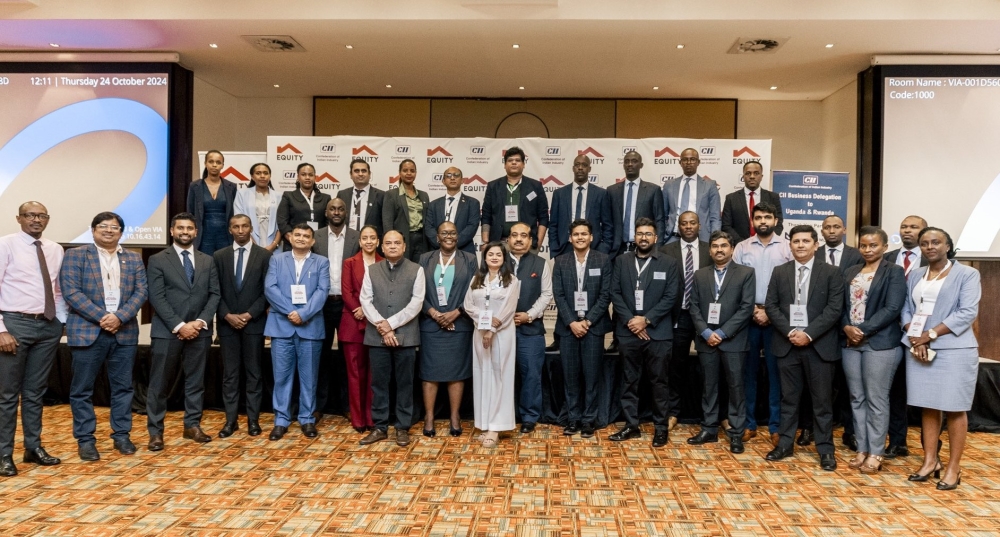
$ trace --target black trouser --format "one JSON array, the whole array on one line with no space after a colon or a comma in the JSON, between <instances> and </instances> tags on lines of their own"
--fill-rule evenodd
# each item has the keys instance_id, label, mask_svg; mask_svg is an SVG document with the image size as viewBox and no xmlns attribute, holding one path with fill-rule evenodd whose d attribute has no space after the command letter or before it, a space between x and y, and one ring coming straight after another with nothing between
<instances>
[{"instance_id":1,"label":"black trouser","mask_svg":"<svg viewBox=\"0 0 1000 537\"><path fill-rule=\"evenodd\" d=\"M668 425L668 410L669 384L668 375L672 344L671 340L645 341L631 334L626 336L619 336L621 355L623 360L624 378L622 394L622 411L627 426L639 426L639 382L645 376L652 384L653 406L653 422L657 432L666 432Z\"/></svg>"},{"instance_id":2,"label":"black trouser","mask_svg":"<svg viewBox=\"0 0 1000 537\"><path fill-rule=\"evenodd\" d=\"M593 426L598 420L598 405L600 380L603 373L602 363L604 350L603 346L604 336L595 335L588 331L581 339L571 335L562 338L560 350L564 380L567 414L569 423L584 423Z\"/></svg>"},{"instance_id":3,"label":"black trouser","mask_svg":"<svg viewBox=\"0 0 1000 537\"><path fill-rule=\"evenodd\" d=\"M192 340L181 340L174 337L167 338L152 338L151 347L151 366L147 400L147 428L150 434L162 435L164 428L163 424L167 405L167 399L177 378L177 368L183 369L184 377L184 402L185 406L184 421L185 428L199 427L203 409L204 379L206 359L211 343L211 337L198 337Z\"/></svg>"},{"instance_id":4,"label":"black trouser","mask_svg":"<svg viewBox=\"0 0 1000 537\"><path fill-rule=\"evenodd\" d=\"M0 455L13 455L19 397L21 404L21 421L23 433L23 445L27 451L41 447L42 413L42 399L47 389L49 375L63 329L63 324L56 319L49 321L4 311L4 322L7 331L18 343L15 354L0 353Z\"/></svg>"},{"instance_id":5,"label":"black trouser","mask_svg":"<svg viewBox=\"0 0 1000 537\"><path fill-rule=\"evenodd\" d=\"M241 366L245 371L246 379L246 410L248 421L259 421L263 390L262 371L261 363L264 345L264 334L250 334L241 329L231 334L220 336L221 350L223 361L222 397L224 404L227 423L237 423L240 388L239 382Z\"/></svg>"},{"instance_id":6,"label":"black trouser","mask_svg":"<svg viewBox=\"0 0 1000 537\"><path fill-rule=\"evenodd\" d=\"M332 347L333 341L341 320L343 309L343 301L340 295L328 297L324 305L323 312L325 331L317 380L316 399L316 410L321 413L329 411L338 414L346 414L348 409L347 374L345 359L342 350L334 351Z\"/></svg>"},{"instance_id":7,"label":"black trouser","mask_svg":"<svg viewBox=\"0 0 1000 537\"><path fill-rule=\"evenodd\" d=\"M901 446L905 447L907 443L908 417L906 377L905 372L907 360L904 358L897 367L890 390L889 400L890 404L889 426L888 430L889 444L893 446Z\"/></svg>"},{"instance_id":8,"label":"black trouser","mask_svg":"<svg viewBox=\"0 0 1000 537\"><path fill-rule=\"evenodd\" d=\"M815 440L818 454L832 454L834 450L832 439L832 386L836 363L823 361L811 345L804 347L793 347L786 356L777 358L781 387L781 416L779 428L780 439L779 447L791 450L799 421L799 411L804 387L808 386L813 409Z\"/></svg>"},{"instance_id":9,"label":"black trouser","mask_svg":"<svg viewBox=\"0 0 1000 537\"><path fill-rule=\"evenodd\" d=\"M719 427L719 413L720 373L724 373L728 394L728 416L730 431L725 432L741 437L746 426L746 403L744 389L744 364L747 352L724 352L717 349L706 352L699 352L699 359L704 376L702 399L702 408L703 414L702 429L710 433L717 434Z\"/></svg>"},{"instance_id":10,"label":"black trouser","mask_svg":"<svg viewBox=\"0 0 1000 537\"><path fill-rule=\"evenodd\" d=\"M373 346L368 349L371 371L372 403L372 419L375 427L383 431L387 430L389 423L390 384L395 378L396 390L395 426L397 430L408 430L412 424L413 406L413 386L416 351L416 347L395 347Z\"/></svg>"},{"instance_id":11,"label":"black trouser","mask_svg":"<svg viewBox=\"0 0 1000 537\"><path fill-rule=\"evenodd\" d=\"M701 414L702 408L695 403L701 399L699 391L702 385L701 365L698 358L690 356L691 345L696 336L693 323L688 310L681 310L673 331L672 350L672 359L669 366L669 393L668 397L669 405L668 413L669 417L689 416ZM686 401L688 404L681 407Z\"/></svg>"},{"instance_id":12,"label":"black trouser","mask_svg":"<svg viewBox=\"0 0 1000 537\"><path fill-rule=\"evenodd\" d=\"M407 258L414 262L418 262L421 255L429 250L429 246L423 231L422 229L417 231L410 231L407 239L406 240L406 254Z\"/></svg>"}]
</instances>

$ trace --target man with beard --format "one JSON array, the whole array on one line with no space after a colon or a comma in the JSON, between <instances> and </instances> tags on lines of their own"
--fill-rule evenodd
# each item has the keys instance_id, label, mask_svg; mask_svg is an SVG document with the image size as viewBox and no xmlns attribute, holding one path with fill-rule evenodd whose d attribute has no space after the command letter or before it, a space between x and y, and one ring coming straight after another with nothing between
<instances>
[{"instance_id":1,"label":"man with beard","mask_svg":"<svg viewBox=\"0 0 1000 537\"><path fill-rule=\"evenodd\" d=\"M343 201L348 209L347 220L347 226L360 233L361 228L366 225L371 225L375 226L380 237L383 233L382 224L383 226L382 212L385 192L375 187L370 185L371 176L370 165L366 161L356 158L349 165L353 188L341 189L336 196Z\"/></svg>"},{"instance_id":2,"label":"man with beard","mask_svg":"<svg viewBox=\"0 0 1000 537\"><path fill-rule=\"evenodd\" d=\"M537 250L544 239L549 222L549 210L547 197L540 181L523 175L526 157L522 149L515 146L506 150L504 154L504 164L506 175L488 183L482 204L481 227L482 248L492 241L498 241L508 237L515 223L524 223L530 227L531 250Z\"/></svg>"},{"instance_id":3,"label":"man with beard","mask_svg":"<svg viewBox=\"0 0 1000 537\"><path fill-rule=\"evenodd\" d=\"M638 407L640 378L647 377L652 384L654 433L652 447L662 447L668 443L668 370L671 357L672 323L672 308L678 297L679 266L676 260L656 250L657 236L655 223L650 218L639 218L635 224L636 251L617 256L611 286L615 315L615 331L619 338L623 363L624 377L622 395L622 410L626 425L608 437L614 442L641 437Z\"/></svg>"}]
</instances>

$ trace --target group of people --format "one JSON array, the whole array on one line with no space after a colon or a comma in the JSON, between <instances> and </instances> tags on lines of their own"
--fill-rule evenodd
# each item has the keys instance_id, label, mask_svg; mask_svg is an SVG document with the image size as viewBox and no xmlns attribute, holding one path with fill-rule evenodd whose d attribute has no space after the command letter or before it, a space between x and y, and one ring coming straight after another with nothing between
<instances>
[{"instance_id":1,"label":"group of people","mask_svg":"<svg viewBox=\"0 0 1000 537\"><path fill-rule=\"evenodd\" d=\"M439 384L446 383L451 436L463 435L459 412L465 381L472 377L475 423L482 446L491 447L521 419L521 433L531 433L542 416L542 374L546 351L543 312L554 298L558 314L555 333L565 379L566 434L592 438L599 427L598 402L614 388L603 379L605 335L612 332L621 362L621 428L608 436L612 442L640 438L640 386L648 381L652 391L653 447L665 446L677 421L683 384L702 384L702 428L686 442L696 446L726 438L734 454L757 434L757 385L763 359L768 381L769 460L782 460L814 440L823 470L836 469L832 433L836 412L845 426L844 442L858 452L849 467L873 474L887 457L905 455L906 404L923 408L924 464L909 479L925 482L933 472L946 490L960 483L960 462L976 378L979 348L971 327L977 315L980 287L977 270L954 262L954 245L948 233L914 216L901 224L902 248L887 253L888 235L877 227L862 227L857 250L844 244L844 220L832 215L822 223L822 244L814 226L794 226L784 237L779 196L760 187L763 166L753 161L743 166L743 188L720 199L717 183L699 175L697 150L681 152L682 175L660 187L641 179L642 156L632 150L623 157L625 179L606 189L589 183L590 160L581 154L573 162L574 182L553 192L551 210L540 182L522 175L526 155L515 146L504 153L505 176L488 183L483 203L462 193L463 173L453 166L442 175L447 194L433 201L414 186L417 165L410 159L400 163L399 190L382 191L370 185L370 168L362 159L349 163L353 185L333 198L315 189L315 168L300 163L295 190L274 196L266 163L252 166L253 187L239 190L219 177L225 158L216 150L206 155L206 176L189 187L188 211L173 216L169 230L174 244L143 262L119 244L125 224L116 213L99 213L92 221L94 244L67 250L41 236L50 217L42 204L28 201L18 209L21 232L0 238L0 475L16 475L12 447L20 396L26 463L59 464L41 447L41 398L64 320L73 357L71 405L80 458L97 461L92 390L102 364L109 369L113 447L123 454L135 453L131 431L132 367L138 341L137 313L147 298L153 308L151 375L146 407L150 451L163 450L165 403L178 368L184 371L184 437L201 443L212 440L200 427L205 362L215 322L223 357L226 422L217 435L224 439L238 431L239 373L244 369L248 435L260 435L263 339L270 336L274 378L272 440L280 440L294 421L306 437L317 437L316 421L329 397L334 338L343 355L351 422L365 446L388 438L391 415L395 442L406 447L414 417L414 380L422 380L424 436L433 436ZM938 457L943 412L947 413L951 457L944 468ZM536 253L547 235L553 262ZM478 261L475 240L480 225L482 246ZM689 360L692 343L699 358Z\"/></svg>"}]
</instances>

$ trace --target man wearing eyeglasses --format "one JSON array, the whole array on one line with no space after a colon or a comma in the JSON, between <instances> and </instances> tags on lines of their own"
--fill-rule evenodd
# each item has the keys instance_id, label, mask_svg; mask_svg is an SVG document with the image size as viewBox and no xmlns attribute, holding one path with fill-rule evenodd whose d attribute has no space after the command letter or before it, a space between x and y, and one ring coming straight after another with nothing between
<instances>
[{"instance_id":1,"label":"man wearing eyeglasses","mask_svg":"<svg viewBox=\"0 0 1000 537\"><path fill-rule=\"evenodd\" d=\"M0 238L0 351L0 476L8 477L18 474L13 457L19 397L21 401L24 449L24 462L48 466L60 464L60 459L50 456L41 445L42 415L42 399L66 318L66 306L61 291L58 277L64 254L61 245L42 237L50 218L44 205L31 201L20 205L16 219L22 230Z\"/></svg>"},{"instance_id":2,"label":"man wearing eyeglasses","mask_svg":"<svg viewBox=\"0 0 1000 537\"><path fill-rule=\"evenodd\" d=\"M146 270L138 253L125 251L119 243L124 225L122 217L112 212L101 212L92 219L93 243L67 251L60 273L60 284L70 309L67 321L67 341L73 356L72 368L73 374L70 390L70 405L73 416L73 433L78 443L78 452L82 461L96 461L100 459L95 437L96 421L92 399L95 382L102 366L106 364L110 391L110 422L114 449L123 455L133 455L137 449L130 439L132 424L131 406L133 395L132 379L139 332L137 315L148 296Z\"/></svg>"},{"instance_id":3,"label":"man wearing eyeglasses","mask_svg":"<svg viewBox=\"0 0 1000 537\"><path fill-rule=\"evenodd\" d=\"M441 223L448 221L454 223L459 231L457 246L459 250L471 253L475 253L476 246L474 240L479 227L480 211L480 202L476 199L462 194L462 187L464 183L463 172L455 167L449 167L443 175L442 182L447 190L446 195L434 200L427 206L424 222L424 233L432 251L440 249L440 245L437 239L437 230Z\"/></svg>"}]
</instances>

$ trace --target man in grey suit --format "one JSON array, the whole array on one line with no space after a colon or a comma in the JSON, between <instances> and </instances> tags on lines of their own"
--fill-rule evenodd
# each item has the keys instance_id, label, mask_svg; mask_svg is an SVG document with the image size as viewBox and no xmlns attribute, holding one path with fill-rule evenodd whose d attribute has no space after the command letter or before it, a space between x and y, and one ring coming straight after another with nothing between
<instances>
[{"instance_id":1,"label":"man in grey suit","mask_svg":"<svg viewBox=\"0 0 1000 537\"><path fill-rule=\"evenodd\" d=\"M440 245L437 239L437 230L441 223L448 221L455 224L459 234L457 244L458 249L466 252L476 254L475 238L480 224L480 202L475 198L462 194L463 173L458 167L449 167L443 175L442 182L447 189L445 195L436 199L426 206L426 212L424 218L424 234L432 251L440 249Z\"/></svg>"},{"instance_id":2,"label":"man in grey suit","mask_svg":"<svg viewBox=\"0 0 1000 537\"><path fill-rule=\"evenodd\" d=\"M354 159L350 164L350 170L351 178L354 184L353 188L341 189L336 196L343 201L348 209L347 224L349 228L359 232L366 225L372 225L376 227L380 238L383 234L383 228L382 211L385 192L370 185L371 174L369 163L361 159Z\"/></svg>"},{"instance_id":3,"label":"man in grey suit","mask_svg":"<svg viewBox=\"0 0 1000 537\"><path fill-rule=\"evenodd\" d=\"M698 175L697 171L700 161L697 149L687 148L680 153L680 161L682 176L670 180L665 183L662 190L665 204L665 226L663 243L675 242L680 238L679 221L680 214L687 211L695 212L701 223L700 240L707 242L711 233L721 229L721 205L718 184L714 180Z\"/></svg>"},{"instance_id":4,"label":"man in grey suit","mask_svg":"<svg viewBox=\"0 0 1000 537\"><path fill-rule=\"evenodd\" d=\"M837 466L832 439L832 381L835 370L835 362L841 358L837 327L844 304L844 281L839 270L825 263L816 263L814 257L818 242L815 228L809 225L800 225L792 228L789 239L794 260L774 268L769 282L765 304L766 313L773 325L772 348L778 359L781 389L781 413L778 445L766 455L766 460L775 461L790 457L793 452L793 442L799 419L799 410L803 386L808 385L813 407L816 445L822 470L833 471Z\"/></svg>"},{"instance_id":5,"label":"man in grey suit","mask_svg":"<svg viewBox=\"0 0 1000 537\"><path fill-rule=\"evenodd\" d=\"M185 391L184 438L203 443L212 440L200 427L203 405L205 364L212 337L212 323L220 298L219 281L213 257L193 249L193 243L198 231L191 213L180 213L172 217L170 231L174 243L162 251L150 257L147 269L150 305L154 308L151 330L151 372L146 405L150 452L164 449L163 424L169 392L174 383L178 367L182 369L185 379Z\"/></svg>"},{"instance_id":6,"label":"man in grey suit","mask_svg":"<svg viewBox=\"0 0 1000 537\"><path fill-rule=\"evenodd\" d=\"M818 262L827 263L838 267L842 274L846 269L865 262L859 250L844 243L845 229L844 222L839 216L831 215L823 220L821 231L825 244L819 247L815 256Z\"/></svg>"},{"instance_id":7,"label":"man in grey suit","mask_svg":"<svg viewBox=\"0 0 1000 537\"><path fill-rule=\"evenodd\" d=\"M745 187L729 194L725 198L721 219L721 229L731 235L738 243L755 235L753 216L755 206L766 201L776 209L776 223L773 229L778 236L782 236L783 226L780 198L776 193L764 189L760 187L763 177L763 169L761 164L755 161L751 161L744 164L742 177Z\"/></svg>"},{"instance_id":8,"label":"man in grey suit","mask_svg":"<svg viewBox=\"0 0 1000 537\"><path fill-rule=\"evenodd\" d=\"M691 294L690 315L698 336L695 341L704 375L702 401L703 418L701 432L687 440L687 444L698 445L718 441L719 417L719 393L720 365L727 381L729 401L728 418L730 429L724 432L729 436L731 452L737 454L745 452L742 437L746 422L746 405L743 380L743 366L749 346L748 329L754 308L756 282L754 269L732 262L735 243L728 233L717 231L710 236L710 251L714 263L696 271Z\"/></svg>"},{"instance_id":9,"label":"man in grey suit","mask_svg":"<svg viewBox=\"0 0 1000 537\"><path fill-rule=\"evenodd\" d=\"M635 232L635 221L639 218L650 218L655 225L657 236L662 236L664 223L664 207L662 191L653 183L642 180L640 174L643 164L641 155L635 151L630 151L623 156L623 166L625 174L625 180L608 187L608 193L611 200L614 231L612 245L609 254L613 257L636 249Z\"/></svg>"},{"instance_id":10,"label":"man in grey suit","mask_svg":"<svg viewBox=\"0 0 1000 537\"><path fill-rule=\"evenodd\" d=\"M318 229L312 251L330 261L330 286L329 293L323 308L325 331L316 389L316 405L317 423L328 406L331 383L336 383L334 412L343 413L348 407L346 364L342 352L335 353L332 348L335 333L339 328L343 307L341 283L343 260L351 257L359 251L360 233L346 226L347 208L342 199L338 197L331 200L325 209L328 226Z\"/></svg>"}]
</instances>

